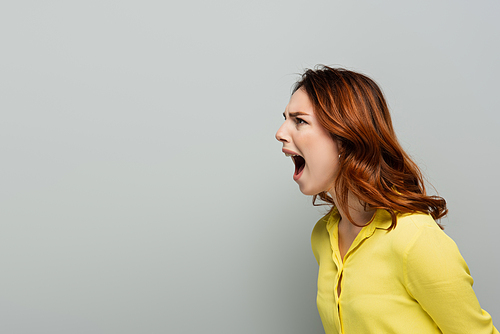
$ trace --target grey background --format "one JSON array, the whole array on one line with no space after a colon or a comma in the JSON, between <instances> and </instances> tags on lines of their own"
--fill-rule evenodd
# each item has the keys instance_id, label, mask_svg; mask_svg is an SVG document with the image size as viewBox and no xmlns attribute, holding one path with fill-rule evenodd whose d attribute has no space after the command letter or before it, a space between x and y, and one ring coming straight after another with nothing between
<instances>
[{"instance_id":1,"label":"grey background","mask_svg":"<svg viewBox=\"0 0 500 334\"><path fill-rule=\"evenodd\" d=\"M431 183L449 203L450 215L443 221L469 265L481 305L500 325L500 247L498 243L499 136L500 5L498 1L274 1L88 1L4 1L0 6L0 160L0 333L323 333L315 304L316 264L310 248L310 231L325 209L314 208L292 180L292 163L280 153L281 146L274 138L297 73L318 63L343 66L369 74L379 83L387 95L400 141L422 168Z\"/></svg>"}]
</instances>

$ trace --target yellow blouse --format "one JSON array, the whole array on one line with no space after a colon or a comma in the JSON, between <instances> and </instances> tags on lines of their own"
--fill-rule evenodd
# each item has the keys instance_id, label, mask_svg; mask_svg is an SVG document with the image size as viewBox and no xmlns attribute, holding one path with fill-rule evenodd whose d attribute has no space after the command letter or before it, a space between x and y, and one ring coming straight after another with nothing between
<instances>
[{"instance_id":1,"label":"yellow blouse","mask_svg":"<svg viewBox=\"0 0 500 334\"><path fill-rule=\"evenodd\" d=\"M389 213L384 210L377 210L370 224L362 228L342 261L338 246L338 224L340 217L336 209L319 220L312 233L312 248L319 266L317 304L326 334L341 333L345 334L384 333L408 334L439 333L488 334L499 333L494 327L490 315L481 308L472 288L473 280L465 263L455 243L443 232L429 215L421 214L411 214L399 215L396 228L388 232L391 221ZM336 294L339 281L341 285L340 297Z\"/></svg>"}]
</instances>

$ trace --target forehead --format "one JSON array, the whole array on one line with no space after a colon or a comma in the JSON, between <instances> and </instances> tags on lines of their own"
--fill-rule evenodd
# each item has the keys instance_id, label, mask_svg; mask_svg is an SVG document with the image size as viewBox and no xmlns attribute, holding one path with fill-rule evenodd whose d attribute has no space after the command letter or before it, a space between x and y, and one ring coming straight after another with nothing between
<instances>
[{"instance_id":1,"label":"forehead","mask_svg":"<svg viewBox=\"0 0 500 334\"><path fill-rule=\"evenodd\" d=\"M291 96L290 100L286 109L289 113L292 112L298 112L298 111L309 114L313 115L314 113L312 102L310 100L307 94L303 89L299 89Z\"/></svg>"}]
</instances>

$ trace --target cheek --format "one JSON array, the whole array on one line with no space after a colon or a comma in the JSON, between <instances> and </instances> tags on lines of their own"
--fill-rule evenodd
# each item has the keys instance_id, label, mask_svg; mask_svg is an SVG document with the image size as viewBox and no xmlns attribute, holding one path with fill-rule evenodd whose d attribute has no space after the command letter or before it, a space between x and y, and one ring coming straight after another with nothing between
<instances>
[{"instance_id":1,"label":"cheek","mask_svg":"<svg viewBox=\"0 0 500 334\"><path fill-rule=\"evenodd\" d=\"M315 152L313 151L316 151L318 147L318 141L316 137L310 134L304 134L300 133L295 136L295 142L298 147L299 151L300 149L303 154L311 154Z\"/></svg>"},{"instance_id":2,"label":"cheek","mask_svg":"<svg viewBox=\"0 0 500 334\"><path fill-rule=\"evenodd\" d=\"M329 180L333 178L336 174L338 167L338 159L335 159L334 156L330 155L324 155L320 157L319 157L316 164L315 172L322 176L322 179Z\"/></svg>"},{"instance_id":3,"label":"cheek","mask_svg":"<svg viewBox=\"0 0 500 334\"><path fill-rule=\"evenodd\" d=\"M337 145L331 139L322 141L320 145L318 145L317 149L312 156L314 160L315 170L319 173L324 176L325 179L330 179L335 176L337 171L339 162Z\"/></svg>"}]
</instances>

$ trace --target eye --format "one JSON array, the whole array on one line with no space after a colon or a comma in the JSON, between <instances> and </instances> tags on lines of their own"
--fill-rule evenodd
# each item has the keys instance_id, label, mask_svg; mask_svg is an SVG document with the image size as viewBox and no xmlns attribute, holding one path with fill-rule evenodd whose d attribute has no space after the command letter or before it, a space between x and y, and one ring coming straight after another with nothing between
<instances>
[{"instance_id":1,"label":"eye","mask_svg":"<svg viewBox=\"0 0 500 334\"><path fill-rule=\"evenodd\" d=\"M306 124L308 123L301 118L297 117L295 119L296 124Z\"/></svg>"}]
</instances>

